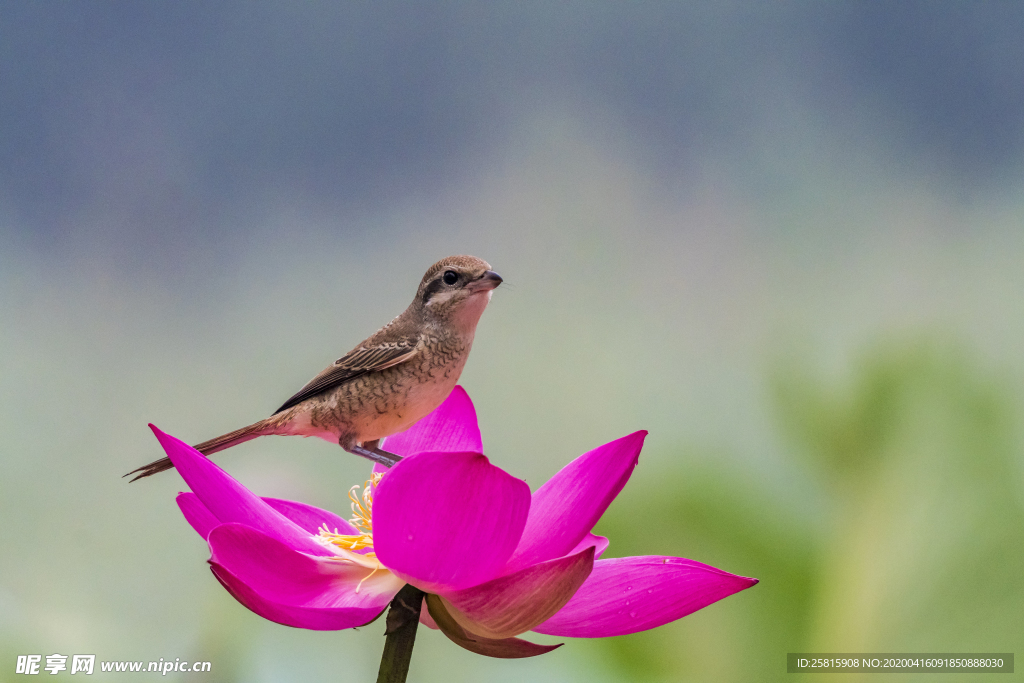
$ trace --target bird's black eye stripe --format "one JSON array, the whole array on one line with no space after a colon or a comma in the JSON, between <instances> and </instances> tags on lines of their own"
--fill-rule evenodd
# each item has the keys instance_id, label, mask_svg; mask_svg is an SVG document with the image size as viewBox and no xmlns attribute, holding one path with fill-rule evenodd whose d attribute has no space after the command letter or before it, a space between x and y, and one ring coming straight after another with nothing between
<instances>
[{"instance_id":1,"label":"bird's black eye stripe","mask_svg":"<svg viewBox=\"0 0 1024 683\"><path fill-rule=\"evenodd\" d=\"M423 302L429 302L432 297L444 289L458 283L460 276L456 271L448 270L440 277L436 277L428 283L423 293Z\"/></svg>"},{"instance_id":2,"label":"bird's black eye stripe","mask_svg":"<svg viewBox=\"0 0 1024 683\"><path fill-rule=\"evenodd\" d=\"M429 301L433 296L444 288L444 286L441 279L433 279L426 287L424 291L423 298L425 302Z\"/></svg>"}]
</instances>

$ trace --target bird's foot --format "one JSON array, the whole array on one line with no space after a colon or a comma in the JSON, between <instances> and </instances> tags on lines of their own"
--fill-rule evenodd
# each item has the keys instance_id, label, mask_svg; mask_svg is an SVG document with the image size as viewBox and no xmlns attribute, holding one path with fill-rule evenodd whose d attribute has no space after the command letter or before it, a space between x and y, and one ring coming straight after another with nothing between
<instances>
[{"instance_id":1,"label":"bird's foot","mask_svg":"<svg viewBox=\"0 0 1024 683\"><path fill-rule=\"evenodd\" d=\"M354 445L344 450L365 458L389 468L394 466L403 457L396 454L385 451L377 447L378 439L363 445Z\"/></svg>"}]
</instances>

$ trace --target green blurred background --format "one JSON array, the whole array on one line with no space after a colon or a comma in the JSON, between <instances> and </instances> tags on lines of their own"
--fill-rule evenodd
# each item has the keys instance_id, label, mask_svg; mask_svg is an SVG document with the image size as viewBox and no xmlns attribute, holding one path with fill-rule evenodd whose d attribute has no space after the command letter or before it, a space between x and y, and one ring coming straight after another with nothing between
<instances>
[{"instance_id":1,"label":"green blurred background","mask_svg":"<svg viewBox=\"0 0 1024 683\"><path fill-rule=\"evenodd\" d=\"M420 681L744 681L785 679L786 652L1024 652L1024 455L1022 451L1024 298L1024 5L1009 2L517 3L1 2L0 10L0 680L13 680L16 654L95 653L98 660L210 659L215 681L373 680L383 641L380 624L338 634L297 631L262 621L232 601L206 569L207 550L178 513L172 497L184 486L174 472L130 485L120 475L161 455L146 422L194 443L261 418L323 366L405 308L426 266L452 252L483 256L506 278L484 317L462 382L476 403L489 457L536 488L578 453L640 428L651 430L639 468L596 529L612 539L608 556L672 553L762 580L756 587L651 633L569 644L536 660L481 659L422 629L410 679ZM367 467L326 442L265 438L216 456L218 462L256 492L346 511L348 487L364 480Z\"/></svg>"}]
</instances>

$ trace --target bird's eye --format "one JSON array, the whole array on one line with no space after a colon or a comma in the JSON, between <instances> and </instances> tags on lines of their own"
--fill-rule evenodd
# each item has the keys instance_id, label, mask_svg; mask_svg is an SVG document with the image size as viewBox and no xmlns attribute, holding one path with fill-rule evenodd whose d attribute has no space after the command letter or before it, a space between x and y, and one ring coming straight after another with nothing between
<instances>
[{"instance_id":1,"label":"bird's eye","mask_svg":"<svg viewBox=\"0 0 1024 683\"><path fill-rule=\"evenodd\" d=\"M448 285L453 285L459 280L459 275L455 271L449 270L444 273L443 278L444 283Z\"/></svg>"}]
</instances>

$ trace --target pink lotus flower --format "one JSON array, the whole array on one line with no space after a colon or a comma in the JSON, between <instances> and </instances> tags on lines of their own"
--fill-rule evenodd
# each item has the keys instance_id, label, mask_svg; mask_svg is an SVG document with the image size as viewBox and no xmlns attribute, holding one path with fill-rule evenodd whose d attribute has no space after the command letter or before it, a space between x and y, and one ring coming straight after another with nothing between
<instances>
[{"instance_id":1,"label":"pink lotus flower","mask_svg":"<svg viewBox=\"0 0 1024 683\"><path fill-rule=\"evenodd\" d=\"M460 386L440 407L409 430L387 440L387 449L407 457L390 470L376 470L360 498L352 494L355 525L331 512L297 502L257 497L216 465L183 442L154 428L155 435L193 492L179 494L177 501L188 522L210 544L212 572L230 593L251 611L278 623L307 629L332 630L362 626L378 617L406 582L428 593L421 620L471 651L498 657L532 656L555 648L513 638L527 631L570 637L604 637L638 632L676 620L758 582L683 558L650 556L598 560L609 542L590 530L625 484L637 462L646 433L641 430L578 457L532 495L527 484L490 463L484 455L474 407Z\"/></svg>"}]
</instances>

